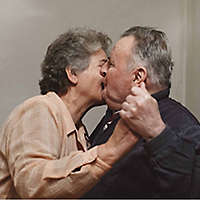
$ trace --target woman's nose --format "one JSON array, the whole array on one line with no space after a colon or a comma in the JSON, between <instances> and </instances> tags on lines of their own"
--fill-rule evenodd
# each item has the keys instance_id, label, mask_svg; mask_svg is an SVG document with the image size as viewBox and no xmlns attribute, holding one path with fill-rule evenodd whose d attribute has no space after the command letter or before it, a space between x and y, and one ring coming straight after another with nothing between
<instances>
[{"instance_id":1,"label":"woman's nose","mask_svg":"<svg viewBox=\"0 0 200 200\"><path fill-rule=\"evenodd\" d=\"M101 76L105 77L107 73L108 67L108 62L107 62L101 67L100 72Z\"/></svg>"}]
</instances>

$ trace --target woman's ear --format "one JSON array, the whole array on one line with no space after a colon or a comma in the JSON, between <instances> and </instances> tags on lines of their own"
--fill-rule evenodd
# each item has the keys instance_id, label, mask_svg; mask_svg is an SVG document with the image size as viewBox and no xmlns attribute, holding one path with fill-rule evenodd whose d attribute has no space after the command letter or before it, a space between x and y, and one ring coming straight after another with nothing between
<instances>
[{"instance_id":1,"label":"woman's ear","mask_svg":"<svg viewBox=\"0 0 200 200\"><path fill-rule=\"evenodd\" d=\"M77 74L70 68L72 67L66 67L65 71L66 71L68 78L72 84L76 85L78 83L78 79Z\"/></svg>"},{"instance_id":2,"label":"woman's ear","mask_svg":"<svg viewBox=\"0 0 200 200\"><path fill-rule=\"evenodd\" d=\"M145 82L147 78L147 72L146 68L142 66L137 66L139 67L134 68L131 72L133 82L136 84L140 84L141 82Z\"/></svg>"}]
</instances>

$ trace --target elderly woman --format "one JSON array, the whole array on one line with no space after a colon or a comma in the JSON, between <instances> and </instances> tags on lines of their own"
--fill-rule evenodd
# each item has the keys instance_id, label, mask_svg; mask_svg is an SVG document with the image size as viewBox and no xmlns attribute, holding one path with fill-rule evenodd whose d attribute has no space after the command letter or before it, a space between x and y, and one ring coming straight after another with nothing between
<instances>
[{"instance_id":1,"label":"elderly woman","mask_svg":"<svg viewBox=\"0 0 200 200\"><path fill-rule=\"evenodd\" d=\"M44 60L41 66L42 78L39 83L42 95L31 98L27 100L16 108L11 114L2 129L0 136L0 198L78 198L91 188L111 167L113 163L130 150L137 140L137 139L124 125L122 121L119 122L113 135L108 142L99 146L87 150L85 135L86 131L80 120L89 108L103 103L102 92L105 74L103 70L108 63L106 54L111 40L105 34L88 29L73 29L62 35L49 46Z\"/></svg>"}]
</instances>

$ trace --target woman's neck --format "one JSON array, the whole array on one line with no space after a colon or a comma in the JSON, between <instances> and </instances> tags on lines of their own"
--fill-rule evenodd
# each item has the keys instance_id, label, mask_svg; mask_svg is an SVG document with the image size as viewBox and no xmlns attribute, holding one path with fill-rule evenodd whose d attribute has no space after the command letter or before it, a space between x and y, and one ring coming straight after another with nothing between
<instances>
[{"instance_id":1,"label":"woman's neck","mask_svg":"<svg viewBox=\"0 0 200 200\"><path fill-rule=\"evenodd\" d=\"M72 88L70 88L66 94L60 97L66 106L70 113L75 124L77 125L80 121L81 119L88 110L91 106L92 108L92 103L90 102L89 101L87 97L77 94L76 90Z\"/></svg>"}]
</instances>

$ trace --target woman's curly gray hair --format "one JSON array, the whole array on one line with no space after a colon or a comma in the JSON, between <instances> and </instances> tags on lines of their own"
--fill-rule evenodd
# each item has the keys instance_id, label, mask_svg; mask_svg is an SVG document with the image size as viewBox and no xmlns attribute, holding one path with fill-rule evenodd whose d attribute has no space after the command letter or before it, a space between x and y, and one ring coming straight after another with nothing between
<instances>
[{"instance_id":1,"label":"woman's curly gray hair","mask_svg":"<svg viewBox=\"0 0 200 200\"><path fill-rule=\"evenodd\" d=\"M107 53L112 42L110 38L105 34L91 29L85 28L76 28L71 30L61 35L48 47L46 55L41 65L41 69L42 77L39 82L41 94L45 94L50 91L53 91L60 95L66 94L68 87L72 86L72 84L69 80L65 71L66 67L70 67L73 72L80 72L84 70L88 67L89 63L89 59L91 55L101 48Z\"/></svg>"}]
</instances>

